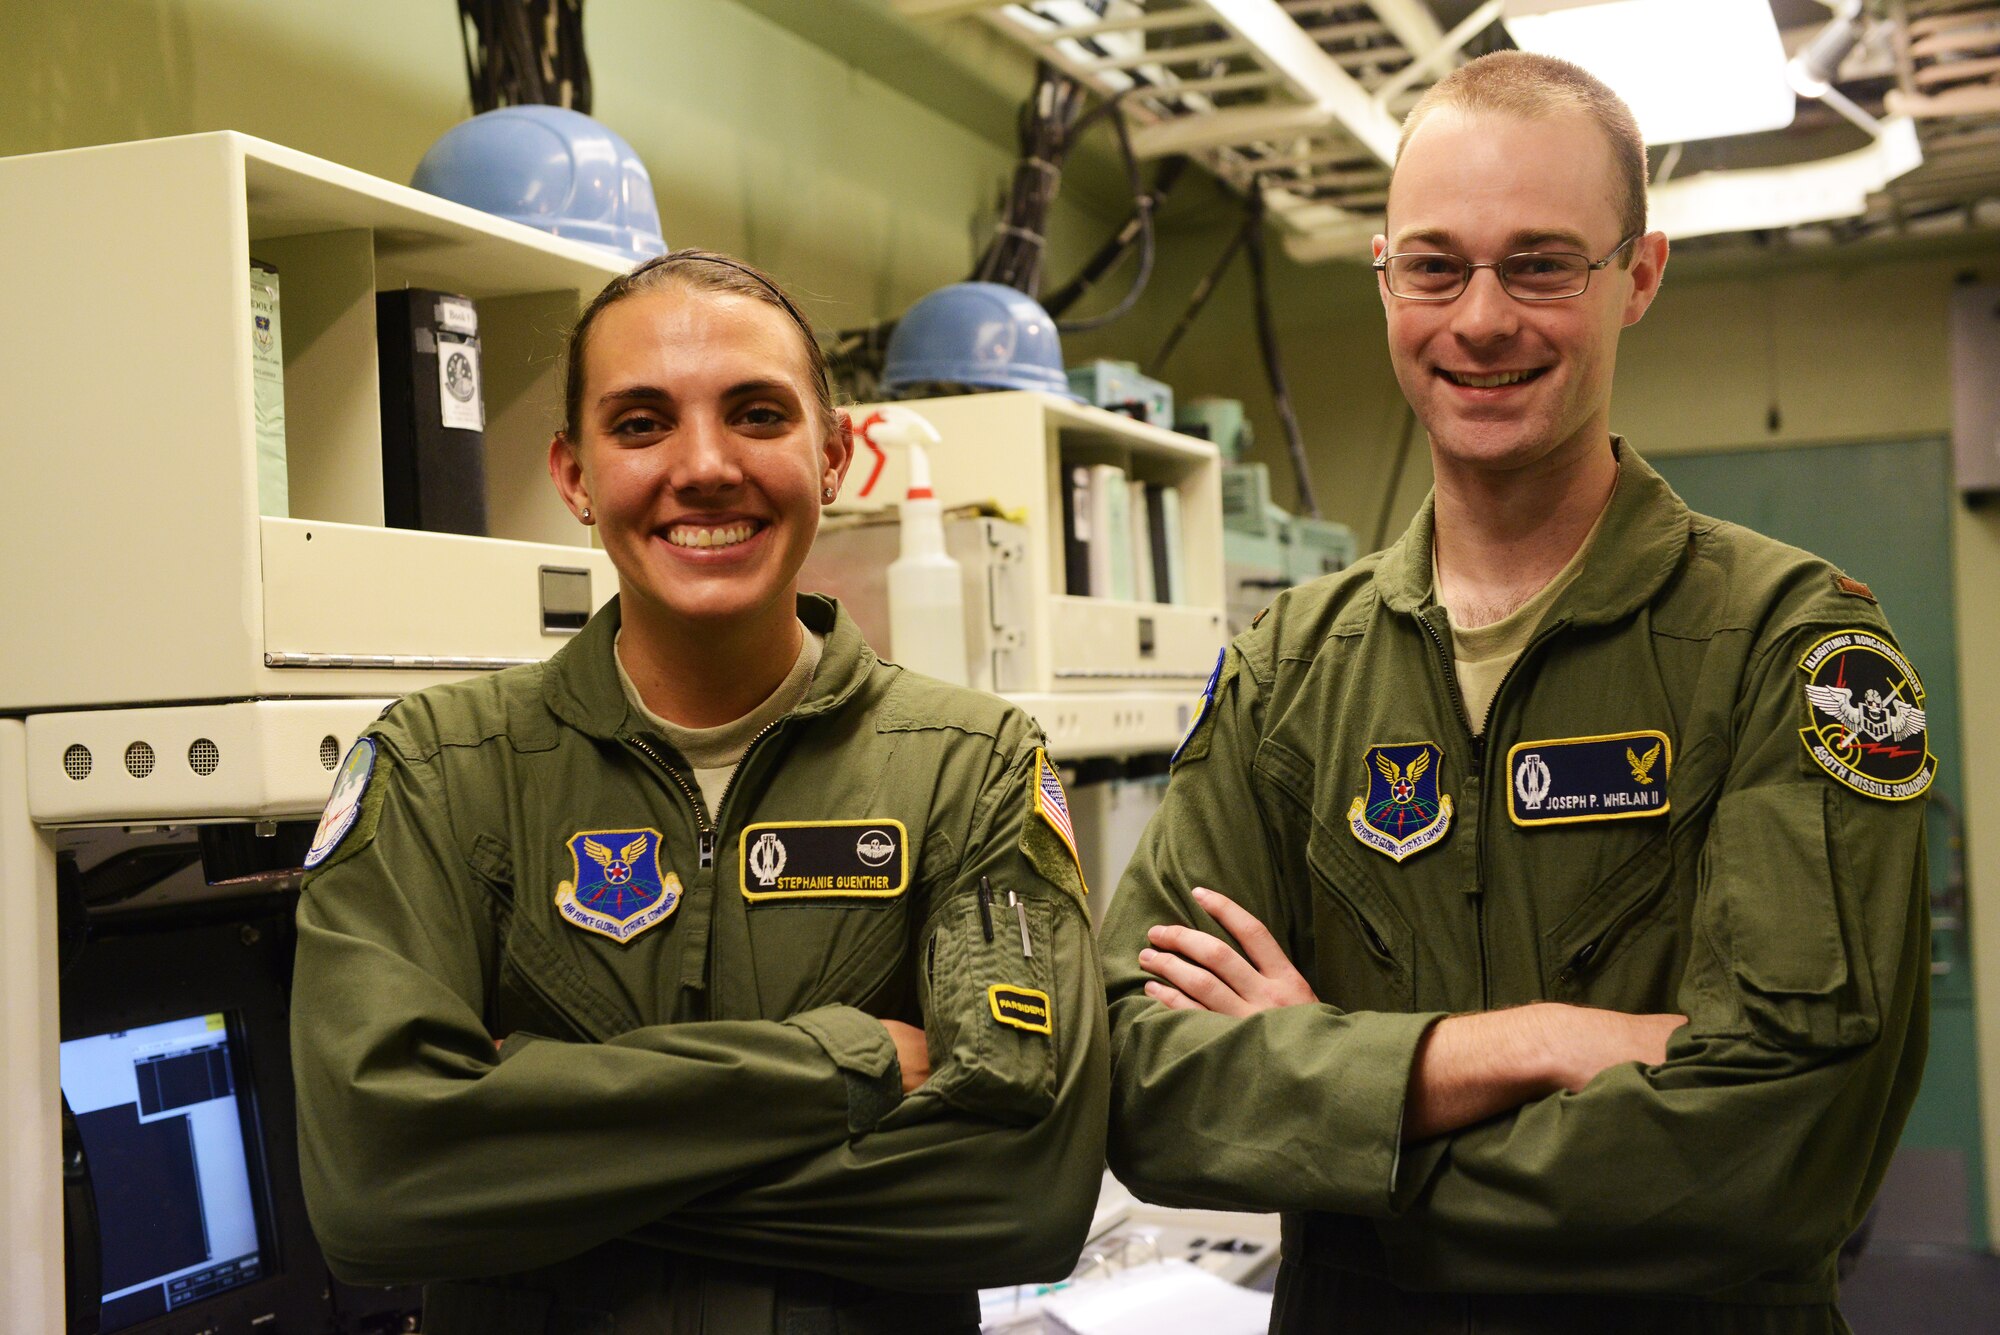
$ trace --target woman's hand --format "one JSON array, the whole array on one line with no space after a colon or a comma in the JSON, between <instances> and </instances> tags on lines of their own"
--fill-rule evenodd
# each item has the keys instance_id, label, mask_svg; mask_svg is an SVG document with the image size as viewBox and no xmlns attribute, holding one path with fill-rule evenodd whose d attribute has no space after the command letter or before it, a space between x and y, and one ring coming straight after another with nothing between
<instances>
[{"instance_id":1,"label":"woman's hand","mask_svg":"<svg viewBox=\"0 0 2000 1335\"><path fill-rule=\"evenodd\" d=\"M914 1091L928 1079L931 1072L926 1033L923 1029L899 1021L881 1020L895 1046L901 1072L902 1090L905 1095Z\"/></svg>"}]
</instances>

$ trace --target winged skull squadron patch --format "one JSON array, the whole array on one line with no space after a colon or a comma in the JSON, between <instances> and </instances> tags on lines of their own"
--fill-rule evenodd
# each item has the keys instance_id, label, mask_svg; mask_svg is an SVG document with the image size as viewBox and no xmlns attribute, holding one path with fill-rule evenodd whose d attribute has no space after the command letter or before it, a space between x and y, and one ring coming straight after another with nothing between
<instances>
[{"instance_id":1,"label":"winged skull squadron patch","mask_svg":"<svg viewBox=\"0 0 2000 1335\"><path fill-rule=\"evenodd\" d=\"M655 829L579 832L567 842L577 877L560 882L554 899L559 913L571 924L622 943L668 919L678 907L684 891L676 873L662 873L658 859L661 835Z\"/></svg>"},{"instance_id":2,"label":"winged skull squadron patch","mask_svg":"<svg viewBox=\"0 0 2000 1335\"><path fill-rule=\"evenodd\" d=\"M1369 787L1365 796L1355 797L1348 814L1351 831L1361 843L1399 863L1444 838L1452 817L1452 799L1438 790L1443 750L1431 742L1374 745L1364 754Z\"/></svg>"},{"instance_id":3,"label":"winged skull squadron patch","mask_svg":"<svg viewBox=\"0 0 2000 1335\"><path fill-rule=\"evenodd\" d=\"M1925 793L1935 774L1936 762L1928 750L1923 686L1913 668L1896 647L1870 631L1852 629L1836 632L1815 643L1802 658L1807 722L1800 735L1809 756L1835 780L1863 795L1891 801L1910 800Z\"/></svg>"}]
</instances>

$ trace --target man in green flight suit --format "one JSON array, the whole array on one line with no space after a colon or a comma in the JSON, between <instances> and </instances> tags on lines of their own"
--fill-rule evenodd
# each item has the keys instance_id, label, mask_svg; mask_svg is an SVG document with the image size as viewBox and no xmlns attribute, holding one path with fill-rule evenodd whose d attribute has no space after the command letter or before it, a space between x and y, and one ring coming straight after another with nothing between
<instances>
[{"instance_id":1,"label":"man in green flight suit","mask_svg":"<svg viewBox=\"0 0 2000 1335\"><path fill-rule=\"evenodd\" d=\"M1278 599L1225 653L1103 931L1113 1029L1112 1168L1143 1197L1175 1204L1286 1213L1273 1330L1288 1332L1833 1332L1847 1329L1836 1309L1835 1253L1869 1207L1923 1068L1928 976L1922 797L1932 777L1920 684L1866 587L1807 554L1689 510L1609 424L1616 340L1657 295L1669 247L1645 226L1645 155L1629 112L1599 81L1562 62L1511 51L1477 60L1439 83L1409 116L1375 257L1397 378L1430 437L1436 489L1408 531L1388 550Z\"/></svg>"}]
</instances>

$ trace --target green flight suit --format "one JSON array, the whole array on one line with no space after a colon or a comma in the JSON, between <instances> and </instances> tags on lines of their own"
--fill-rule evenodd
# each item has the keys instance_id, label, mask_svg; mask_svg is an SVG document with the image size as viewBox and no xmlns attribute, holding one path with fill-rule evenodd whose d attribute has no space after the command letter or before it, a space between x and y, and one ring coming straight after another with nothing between
<instances>
[{"instance_id":1,"label":"green flight suit","mask_svg":"<svg viewBox=\"0 0 2000 1335\"><path fill-rule=\"evenodd\" d=\"M1439 1333L1826 1332L1846 1329L1834 1309L1836 1251L1870 1205L1918 1086L1925 1048L1929 978L1922 800L1882 800L1829 776L1801 735L1814 721L1802 657L1839 630L1889 637L1873 597L1809 554L1690 511L1628 445L1598 539L1495 697L1483 739L1473 738L1455 685L1446 612L1431 602L1431 506L1389 550L1283 596L1229 649L1102 931L1114 1034L1111 1166L1142 1197L1172 1204L1286 1213L1274 1330ZM1406 1089L1420 1035L1441 1016L1539 1001L1688 1015L1662 1066L1615 1065L1587 1085L1429 1142L1399 1145ZM1152 1003L1135 958L1152 923L1186 923L1227 936L1190 900L1195 885L1226 892L1268 925L1321 1000L1240 1020ZM1934 768L1919 733L1904 756L1866 762L1921 770L1900 792L1916 797ZM1860 649L1823 659L1824 674L1891 661ZM1586 778L1610 796L1555 800Z\"/></svg>"},{"instance_id":2,"label":"green flight suit","mask_svg":"<svg viewBox=\"0 0 2000 1335\"><path fill-rule=\"evenodd\" d=\"M292 1018L303 1178L312 1221L335 1274L359 1284L426 1283L426 1335L644 1335L965 1331L977 1325L976 1287L1065 1277L1080 1251L1099 1187L1109 1092L1104 993L1073 850L1046 815L1045 763L1033 724L1005 702L881 664L830 600L801 597L800 618L828 638L803 703L752 742L712 824L680 759L630 711L615 670L616 600L550 661L408 696L368 731L374 764L349 828L304 881ZM875 1016L925 1025L934 1075L905 1098L892 1040ZM976 894L985 880L997 902L989 938ZM1018 898L1033 945L1026 958L1010 896Z\"/></svg>"}]
</instances>

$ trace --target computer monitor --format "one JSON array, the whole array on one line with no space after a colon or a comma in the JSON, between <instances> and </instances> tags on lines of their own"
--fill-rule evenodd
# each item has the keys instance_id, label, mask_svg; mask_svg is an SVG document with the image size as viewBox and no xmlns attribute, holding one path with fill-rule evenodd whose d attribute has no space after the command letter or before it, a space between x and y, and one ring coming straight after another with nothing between
<instances>
[{"instance_id":1,"label":"computer monitor","mask_svg":"<svg viewBox=\"0 0 2000 1335\"><path fill-rule=\"evenodd\" d=\"M256 1112L238 1056L243 1050L241 1026L224 1013L208 1013L64 1041L61 1045L61 1080L90 1164L98 1215L102 1283L101 1332L109 1334L264 1277L269 1224L258 1204L265 1198Z\"/></svg>"},{"instance_id":2,"label":"computer monitor","mask_svg":"<svg viewBox=\"0 0 2000 1335\"><path fill-rule=\"evenodd\" d=\"M312 1234L299 1181L288 1029L295 896L288 893L141 912L90 915L88 940L66 965L61 984L61 1082L81 1151L74 1176L80 1204L65 1256L73 1319L97 1317L100 1335L364 1335L405 1330L420 1301L412 1290L352 1289L331 1279ZM81 1310L101 1293L102 1305L94 1313Z\"/></svg>"}]
</instances>

